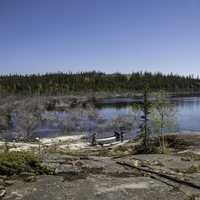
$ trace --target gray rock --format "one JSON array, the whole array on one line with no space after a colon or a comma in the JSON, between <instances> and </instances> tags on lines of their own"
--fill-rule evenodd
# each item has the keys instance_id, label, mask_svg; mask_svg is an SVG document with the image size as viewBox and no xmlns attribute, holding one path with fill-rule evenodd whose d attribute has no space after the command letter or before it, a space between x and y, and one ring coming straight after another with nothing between
<instances>
[{"instance_id":1,"label":"gray rock","mask_svg":"<svg viewBox=\"0 0 200 200\"><path fill-rule=\"evenodd\" d=\"M65 173L71 171L73 169L71 165L59 165L55 170L55 174Z\"/></svg>"},{"instance_id":2,"label":"gray rock","mask_svg":"<svg viewBox=\"0 0 200 200\"><path fill-rule=\"evenodd\" d=\"M6 190L5 189L1 189L0 192L0 196L1 198L5 196L6 192Z\"/></svg>"},{"instance_id":3,"label":"gray rock","mask_svg":"<svg viewBox=\"0 0 200 200\"><path fill-rule=\"evenodd\" d=\"M0 175L0 179L2 179L4 180L8 177L4 175Z\"/></svg>"},{"instance_id":4,"label":"gray rock","mask_svg":"<svg viewBox=\"0 0 200 200\"><path fill-rule=\"evenodd\" d=\"M0 190L5 189L5 186L4 185L0 185Z\"/></svg>"},{"instance_id":5,"label":"gray rock","mask_svg":"<svg viewBox=\"0 0 200 200\"><path fill-rule=\"evenodd\" d=\"M27 176L29 177L25 177L24 180L24 181L28 182L32 182L36 181L37 177L36 179L36 176Z\"/></svg>"},{"instance_id":6,"label":"gray rock","mask_svg":"<svg viewBox=\"0 0 200 200\"><path fill-rule=\"evenodd\" d=\"M17 181L13 180L5 180L4 183L7 187L8 186L12 185Z\"/></svg>"},{"instance_id":7,"label":"gray rock","mask_svg":"<svg viewBox=\"0 0 200 200\"><path fill-rule=\"evenodd\" d=\"M13 192L11 192L7 197L6 195L6 199L10 200L14 199L18 200L23 199L23 195L15 191Z\"/></svg>"},{"instance_id":8,"label":"gray rock","mask_svg":"<svg viewBox=\"0 0 200 200\"><path fill-rule=\"evenodd\" d=\"M4 179L1 179L0 177L0 184L4 184Z\"/></svg>"}]
</instances>

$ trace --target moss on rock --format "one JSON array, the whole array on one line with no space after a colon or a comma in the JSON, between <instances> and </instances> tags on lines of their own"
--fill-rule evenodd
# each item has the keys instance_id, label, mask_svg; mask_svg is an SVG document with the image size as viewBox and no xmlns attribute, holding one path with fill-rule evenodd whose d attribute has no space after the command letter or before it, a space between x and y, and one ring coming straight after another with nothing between
<instances>
[{"instance_id":1,"label":"moss on rock","mask_svg":"<svg viewBox=\"0 0 200 200\"><path fill-rule=\"evenodd\" d=\"M43 165L41 160L35 155L29 152L8 152L4 153L0 153L0 174L3 175L8 175L19 174L23 172L29 172L37 174L49 174L50 172L47 167Z\"/></svg>"}]
</instances>

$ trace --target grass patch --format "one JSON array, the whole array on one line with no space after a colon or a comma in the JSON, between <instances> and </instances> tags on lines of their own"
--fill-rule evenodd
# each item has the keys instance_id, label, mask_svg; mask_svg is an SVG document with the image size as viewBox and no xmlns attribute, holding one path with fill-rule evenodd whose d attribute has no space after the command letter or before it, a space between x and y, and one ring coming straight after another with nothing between
<instances>
[{"instance_id":1,"label":"grass patch","mask_svg":"<svg viewBox=\"0 0 200 200\"><path fill-rule=\"evenodd\" d=\"M10 175L19 174L23 172L30 172L36 174L49 174L50 172L46 166L42 165L42 161L36 156L33 154L29 152L6 152L4 153L0 153L0 174L3 175Z\"/></svg>"},{"instance_id":2,"label":"grass patch","mask_svg":"<svg viewBox=\"0 0 200 200\"><path fill-rule=\"evenodd\" d=\"M181 158L183 159L186 159L191 160L191 159L195 161L200 161L200 155L195 153L191 151L186 152L179 154L185 158Z\"/></svg>"},{"instance_id":3,"label":"grass patch","mask_svg":"<svg viewBox=\"0 0 200 200\"><path fill-rule=\"evenodd\" d=\"M157 144L154 143L154 141L150 141L150 144L146 150L145 145L144 147L143 143L136 145L134 150L134 154L171 154L173 150L172 149L168 147L168 145L165 146L164 151L162 151L161 147Z\"/></svg>"},{"instance_id":4,"label":"grass patch","mask_svg":"<svg viewBox=\"0 0 200 200\"><path fill-rule=\"evenodd\" d=\"M197 194L197 195L194 194L190 196L188 200L199 200L200 199L200 195Z\"/></svg>"},{"instance_id":5,"label":"grass patch","mask_svg":"<svg viewBox=\"0 0 200 200\"><path fill-rule=\"evenodd\" d=\"M189 173L199 173L200 171L200 165L193 165L189 168L188 168L186 172Z\"/></svg>"}]
</instances>

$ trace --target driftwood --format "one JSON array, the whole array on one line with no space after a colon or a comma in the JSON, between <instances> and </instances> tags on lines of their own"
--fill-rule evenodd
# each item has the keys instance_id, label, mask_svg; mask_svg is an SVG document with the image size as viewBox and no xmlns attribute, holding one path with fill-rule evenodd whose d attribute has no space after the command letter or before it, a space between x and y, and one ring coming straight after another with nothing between
<instances>
[{"instance_id":1,"label":"driftwood","mask_svg":"<svg viewBox=\"0 0 200 200\"><path fill-rule=\"evenodd\" d=\"M200 185L194 183L189 181L183 180L180 178L179 177L167 174L164 173L159 171L156 171L149 166L147 165L145 166L143 163L143 167L138 166L132 164L128 162L121 161L117 161L117 165L118 164L125 166L126 166L137 169L138 170L148 173L153 174L166 179L170 180L174 182L188 186L189 186L196 189L200 189ZM146 167L148 167L146 168L143 168ZM148 170L147 168L149 168Z\"/></svg>"}]
</instances>

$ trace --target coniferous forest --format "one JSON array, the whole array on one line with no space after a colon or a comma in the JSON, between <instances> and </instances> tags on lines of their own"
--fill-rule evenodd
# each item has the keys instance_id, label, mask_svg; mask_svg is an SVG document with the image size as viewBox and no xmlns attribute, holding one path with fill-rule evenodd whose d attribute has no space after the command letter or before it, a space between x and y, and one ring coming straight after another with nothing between
<instances>
[{"instance_id":1,"label":"coniferous forest","mask_svg":"<svg viewBox=\"0 0 200 200\"><path fill-rule=\"evenodd\" d=\"M165 75L161 73L139 72L128 74L122 74L118 73L108 74L94 71L92 72L68 73L52 73L41 75L42 74L18 75L20 74L12 75L0 75L0 89L1 93L18 94L30 95L31 94L46 94L50 95L61 94L66 94L69 92L119 92L134 91L138 92L143 90L145 84L148 84L149 88L153 91L165 90L171 92L184 92L182 91L198 92L200 89L200 79L192 76L183 76L171 74Z\"/></svg>"}]
</instances>

